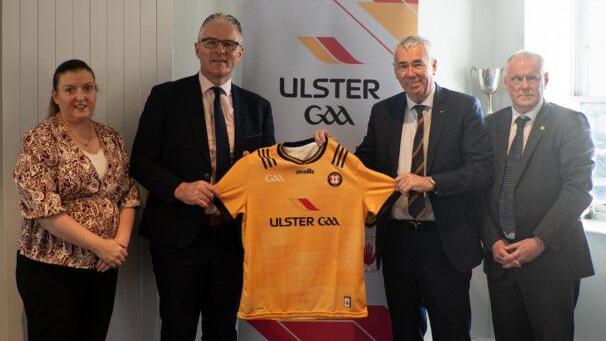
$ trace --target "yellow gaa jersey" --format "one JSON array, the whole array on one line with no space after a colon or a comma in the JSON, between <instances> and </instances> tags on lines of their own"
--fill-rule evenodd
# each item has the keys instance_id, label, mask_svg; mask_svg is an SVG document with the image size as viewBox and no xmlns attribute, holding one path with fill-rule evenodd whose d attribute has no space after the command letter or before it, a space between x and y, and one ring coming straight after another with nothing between
<instances>
[{"instance_id":1,"label":"yellow gaa jersey","mask_svg":"<svg viewBox=\"0 0 606 341\"><path fill-rule=\"evenodd\" d=\"M358 158L332 139L320 147L312 139L295 143L286 143L260 149L240 159L216 186L220 193L220 201L233 217L243 213L242 233L244 248L244 282L238 317L244 319L282 319L359 318L367 316L363 255L365 231L364 220L368 212L376 213L394 190L394 180L386 175L367 169Z\"/></svg>"}]
</instances>

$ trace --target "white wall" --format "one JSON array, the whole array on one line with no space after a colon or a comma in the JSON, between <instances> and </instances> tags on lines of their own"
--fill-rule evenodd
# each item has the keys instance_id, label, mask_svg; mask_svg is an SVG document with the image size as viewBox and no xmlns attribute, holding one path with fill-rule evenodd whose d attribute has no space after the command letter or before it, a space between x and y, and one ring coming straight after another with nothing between
<instances>
[{"instance_id":1,"label":"white wall","mask_svg":"<svg viewBox=\"0 0 606 341\"><path fill-rule=\"evenodd\" d=\"M471 67L490 68L496 68L503 67L506 60L512 53L524 47L524 0L474 0L456 1L420 0L420 6L419 33L433 42L438 60L438 82L444 86L471 94L479 98L485 110L487 101L485 96L481 91L475 78L475 74L471 76ZM493 109L497 110L510 104L502 85L493 97Z\"/></svg>"}]
</instances>

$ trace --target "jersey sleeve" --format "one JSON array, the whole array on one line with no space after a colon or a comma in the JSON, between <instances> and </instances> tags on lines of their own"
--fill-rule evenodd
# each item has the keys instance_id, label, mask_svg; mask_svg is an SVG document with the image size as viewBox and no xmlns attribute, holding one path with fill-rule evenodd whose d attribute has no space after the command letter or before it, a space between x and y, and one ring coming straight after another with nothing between
<instances>
[{"instance_id":1,"label":"jersey sleeve","mask_svg":"<svg viewBox=\"0 0 606 341\"><path fill-rule=\"evenodd\" d=\"M361 161L357 160L358 162L357 172L360 180L360 185L363 190L363 196L365 205L368 211L377 214L385 202L395 190L395 180L389 176L372 170L365 167Z\"/></svg>"},{"instance_id":2,"label":"jersey sleeve","mask_svg":"<svg viewBox=\"0 0 606 341\"><path fill-rule=\"evenodd\" d=\"M225 208L231 216L235 217L240 213L244 213L248 194L249 179L251 167L249 166L251 153L235 163L216 185L217 190L219 191L218 206L223 212Z\"/></svg>"}]
</instances>

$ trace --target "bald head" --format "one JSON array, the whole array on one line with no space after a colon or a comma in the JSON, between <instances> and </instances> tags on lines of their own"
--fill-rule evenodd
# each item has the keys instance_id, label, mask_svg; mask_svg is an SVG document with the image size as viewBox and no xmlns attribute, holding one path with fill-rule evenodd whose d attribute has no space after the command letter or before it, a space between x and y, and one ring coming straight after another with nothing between
<instances>
[{"instance_id":1,"label":"bald head","mask_svg":"<svg viewBox=\"0 0 606 341\"><path fill-rule=\"evenodd\" d=\"M508 73L509 67L511 63L521 60L533 60L539 67L540 73L544 73L544 60L542 56L537 53L525 50L521 50L516 52L509 57L506 62L504 73L505 77Z\"/></svg>"},{"instance_id":2,"label":"bald head","mask_svg":"<svg viewBox=\"0 0 606 341\"><path fill-rule=\"evenodd\" d=\"M513 106L519 114L524 114L530 111L542 102L544 89L548 82L548 74L544 70L544 63L543 59L539 54L528 51L518 51L508 58L505 68L504 77L504 83L511 100Z\"/></svg>"}]
</instances>

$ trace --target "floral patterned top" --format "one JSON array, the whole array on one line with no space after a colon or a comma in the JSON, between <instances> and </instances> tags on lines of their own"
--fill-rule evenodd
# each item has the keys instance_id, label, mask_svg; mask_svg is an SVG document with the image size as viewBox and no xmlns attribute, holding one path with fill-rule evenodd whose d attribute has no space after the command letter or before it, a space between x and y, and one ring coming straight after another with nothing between
<instances>
[{"instance_id":1,"label":"floral patterned top","mask_svg":"<svg viewBox=\"0 0 606 341\"><path fill-rule=\"evenodd\" d=\"M99 259L92 251L72 244L52 234L41 225L39 219L59 214L65 212L88 230L104 238L113 238L117 232L120 208L140 206L139 196L134 180L128 176L128 159L123 140L114 129L93 121L94 127L107 159L107 173L102 180L98 178L95 168L76 143L69 135L64 122L56 114L27 132L24 137L22 150L18 157L14 172L14 177L21 200L20 205L24 220L17 241L17 249L20 254L37 261L77 268L94 268Z\"/></svg>"}]
</instances>

